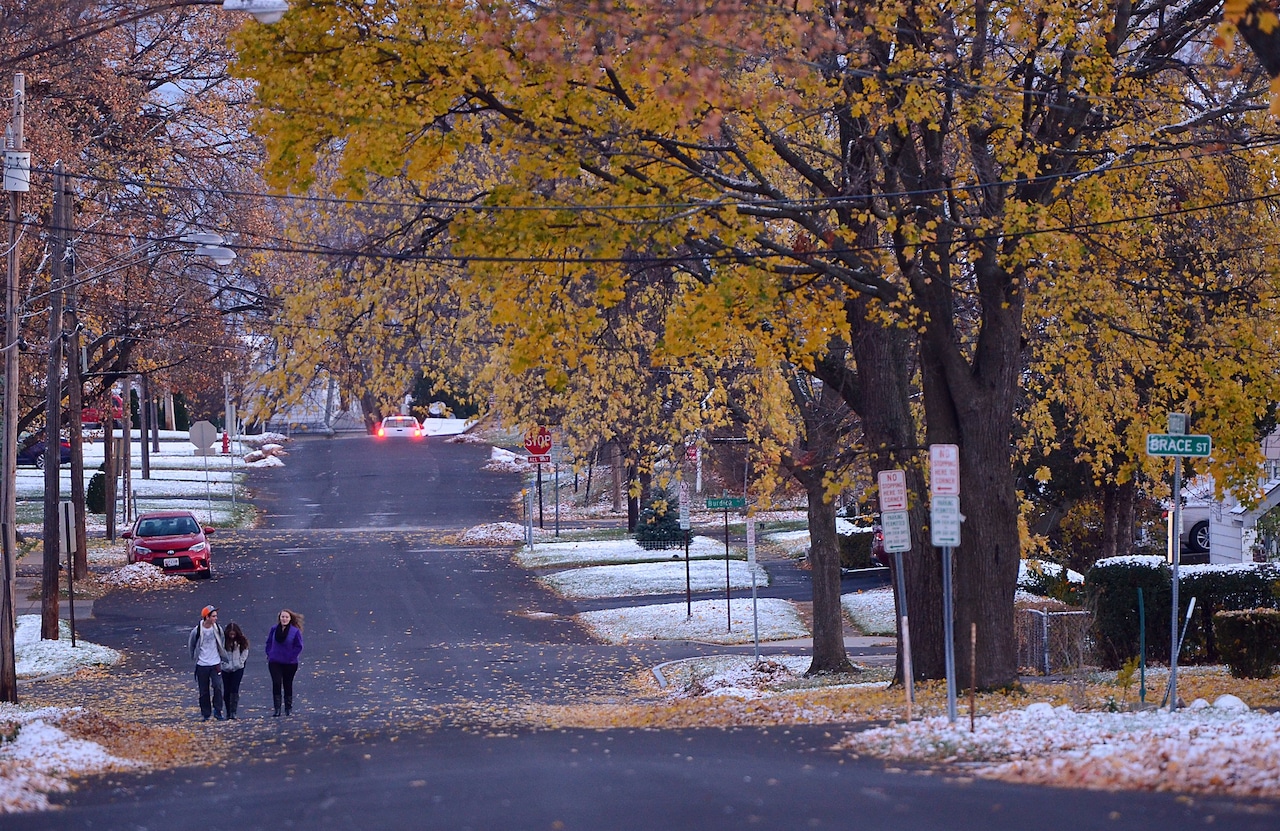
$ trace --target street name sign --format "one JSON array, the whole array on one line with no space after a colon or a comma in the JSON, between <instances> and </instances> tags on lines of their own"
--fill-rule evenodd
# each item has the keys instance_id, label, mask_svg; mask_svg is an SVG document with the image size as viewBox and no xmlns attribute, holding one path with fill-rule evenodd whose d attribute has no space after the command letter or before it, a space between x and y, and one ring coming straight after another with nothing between
<instances>
[{"instance_id":1,"label":"street name sign","mask_svg":"<svg viewBox=\"0 0 1280 831\"><path fill-rule=\"evenodd\" d=\"M931 516L930 523L932 543L935 547L956 547L960 545L960 535L962 517L960 511L960 500L958 496L942 495L933 495L931 503Z\"/></svg>"},{"instance_id":2,"label":"street name sign","mask_svg":"<svg viewBox=\"0 0 1280 831\"><path fill-rule=\"evenodd\" d=\"M740 509L745 507L746 503L745 497L727 496L725 497L708 497L706 501L706 507L709 509Z\"/></svg>"},{"instance_id":3,"label":"street name sign","mask_svg":"<svg viewBox=\"0 0 1280 831\"><path fill-rule=\"evenodd\" d=\"M1148 455L1165 456L1207 457L1211 455L1212 445L1211 437L1207 435L1148 434L1146 450Z\"/></svg>"}]
</instances>

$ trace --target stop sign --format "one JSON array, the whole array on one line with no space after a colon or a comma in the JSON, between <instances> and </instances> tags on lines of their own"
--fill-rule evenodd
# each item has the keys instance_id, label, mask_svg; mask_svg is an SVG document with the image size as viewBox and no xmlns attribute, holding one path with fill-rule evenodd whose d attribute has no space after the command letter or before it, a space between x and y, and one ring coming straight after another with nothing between
<instances>
[{"instance_id":1,"label":"stop sign","mask_svg":"<svg viewBox=\"0 0 1280 831\"><path fill-rule=\"evenodd\" d=\"M191 443L201 450L207 450L211 448L217 436L217 431L213 424L207 421L198 421L191 425L189 429L189 439Z\"/></svg>"},{"instance_id":2,"label":"stop sign","mask_svg":"<svg viewBox=\"0 0 1280 831\"><path fill-rule=\"evenodd\" d=\"M549 454L552 446L552 438L550 430L545 426L531 427L526 433L524 439L524 447L531 456L544 456Z\"/></svg>"}]
</instances>

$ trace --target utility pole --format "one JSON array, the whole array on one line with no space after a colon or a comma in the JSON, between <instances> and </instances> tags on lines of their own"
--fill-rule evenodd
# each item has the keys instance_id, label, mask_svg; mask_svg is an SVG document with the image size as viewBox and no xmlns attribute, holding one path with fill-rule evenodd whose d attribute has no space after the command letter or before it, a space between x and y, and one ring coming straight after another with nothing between
<instances>
[{"instance_id":1,"label":"utility pole","mask_svg":"<svg viewBox=\"0 0 1280 831\"><path fill-rule=\"evenodd\" d=\"M74 580L82 580L88 577L87 552L86 500L84 468L82 411L83 407L83 371L80 341L81 326L78 317L78 291L74 277L75 261L72 232L74 228L74 212L70 187L65 192L65 231L70 253L64 266L65 303L64 310L69 317L70 329L66 336L68 401L68 426L71 453L70 497L73 507L75 530L73 569Z\"/></svg>"},{"instance_id":2,"label":"utility pole","mask_svg":"<svg viewBox=\"0 0 1280 831\"><path fill-rule=\"evenodd\" d=\"M52 231L53 243L50 284L49 347L46 382L46 437L44 475L42 610L41 639L46 640L59 640L60 542L59 521L61 444L60 439L62 347L62 289L67 236L66 231L66 218L69 212L66 202L66 179L61 160L55 164L52 212Z\"/></svg>"},{"instance_id":3,"label":"utility pole","mask_svg":"<svg viewBox=\"0 0 1280 831\"><path fill-rule=\"evenodd\" d=\"M6 129L4 159L4 184L9 206L4 346L5 383L3 393L3 455L0 466L3 494L0 500L0 543L3 549L3 590L0 594L0 701L17 702L15 642L16 626L16 496L15 492L18 392L18 343L19 339L18 306L19 257L18 252L21 194L29 189L30 155L25 149L24 132L25 100L25 77L21 72L14 75L11 122Z\"/></svg>"}]
</instances>

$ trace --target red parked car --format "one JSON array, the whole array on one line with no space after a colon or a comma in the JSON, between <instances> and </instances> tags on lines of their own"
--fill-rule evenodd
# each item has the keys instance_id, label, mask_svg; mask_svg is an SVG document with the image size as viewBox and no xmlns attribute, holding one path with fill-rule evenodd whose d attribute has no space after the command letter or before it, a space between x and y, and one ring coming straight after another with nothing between
<instances>
[{"instance_id":1,"label":"red parked car","mask_svg":"<svg viewBox=\"0 0 1280 831\"><path fill-rule=\"evenodd\" d=\"M82 425L94 425L102 423L102 414L97 407L93 406L82 408L81 419ZM123 402L120 396L113 395L111 408L112 412L112 418L116 421L121 421L123 418Z\"/></svg>"},{"instance_id":2,"label":"red parked car","mask_svg":"<svg viewBox=\"0 0 1280 831\"><path fill-rule=\"evenodd\" d=\"M187 509L149 512L139 515L131 529L120 534L127 542L127 559L128 563L149 562L161 568L165 573L182 574L206 579L211 577L211 550L207 539L216 529L199 524L193 513Z\"/></svg>"}]
</instances>

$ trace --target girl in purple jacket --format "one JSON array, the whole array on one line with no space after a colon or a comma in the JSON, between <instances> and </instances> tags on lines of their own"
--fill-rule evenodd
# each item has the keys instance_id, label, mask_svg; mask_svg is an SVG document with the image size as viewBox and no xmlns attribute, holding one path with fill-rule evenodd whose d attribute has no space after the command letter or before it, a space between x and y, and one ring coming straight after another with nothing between
<instances>
[{"instance_id":1,"label":"girl in purple jacket","mask_svg":"<svg viewBox=\"0 0 1280 831\"><path fill-rule=\"evenodd\" d=\"M265 649L272 686L274 708L273 716L281 716L282 696L285 715L291 715L293 700L293 680L298 668L299 657L303 647L302 629L303 621L302 616L285 608L279 612L277 624L272 627L266 641Z\"/></svg>"}]
</instances>

